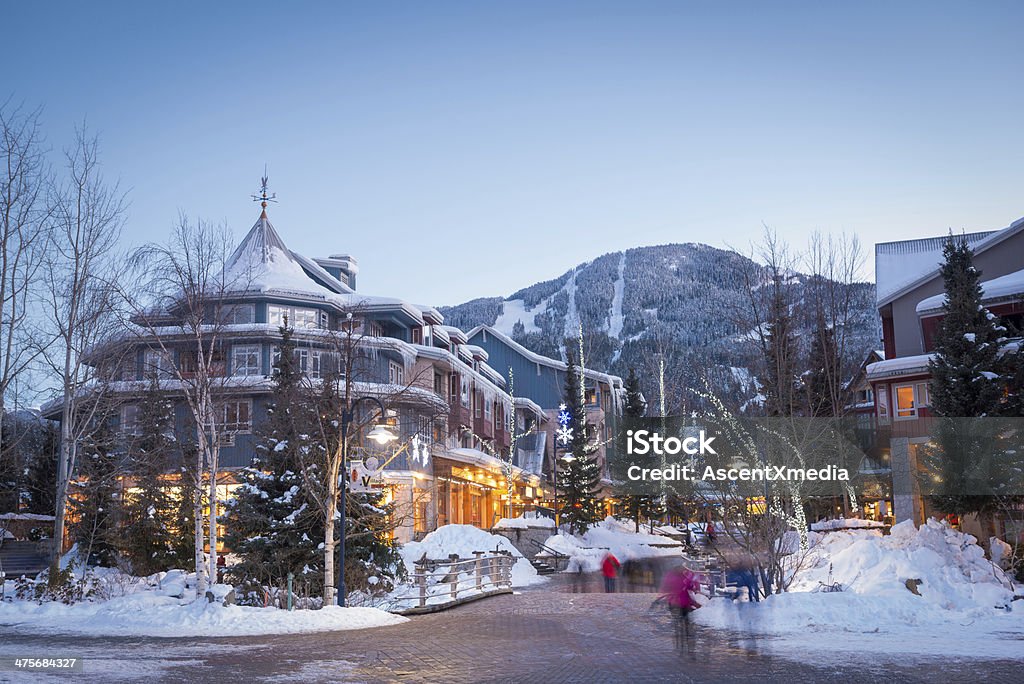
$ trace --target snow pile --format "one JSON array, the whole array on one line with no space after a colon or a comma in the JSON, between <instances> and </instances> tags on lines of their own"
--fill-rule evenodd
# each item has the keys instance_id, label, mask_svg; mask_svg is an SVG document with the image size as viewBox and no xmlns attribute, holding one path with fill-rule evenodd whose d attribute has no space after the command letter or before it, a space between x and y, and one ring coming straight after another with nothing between
<instances>
[{"instance_id":1,"label":"snow pile","mask_svg":"<svg viewBox=\"0 0 1024 684\"><path fill-rule=\"evenodd\" d=\"M682 543L668 537L635 532L635 527L633 523L619 521L610 516L590 529L585 534L572 536L564 534L553 535L544 544L557 552L570 557L570 566L578 565L588 572L598 570L605 555L610 552L621 562L632 559L666 556L679 557L682 550Z\"/></svg>"},{"instance_id":2,"label":"snow pile","mask_svg":"<svg viewBox=\"0 0 1024 684\"><path fill-rule=\"evenodd\" d=\"M519 516L515 518L503 518L491 529L517 529L540 528L548 528L552 529L555 527L554 520L548 517L529 517Z\"/></svg>"},{"instance_id":3,"label":"snow pile","mask_svg":"<svg viewBox=\"0 0 1024 684\"><path fill-rule=\"evenodd\" d=\"M462 559L474 559L474 550L493 553L497 550L510 552L517 559L512 569L512 586L524 586L542 581L536 570L515 546L506 538L469 525L452 524L443 526L425 536L422 541L405 543L400 551L410 577L415 573L415 562L425 555L428 559L445 560L452 554L456 554Z\"/></svg>"},{"instance_id":4,"label":"snow pile","mask_svg":"<svg viewBox=\"0 0 1024 684\"><path fill-rule=\"evenodd\" d=\"M838 519L821 521L811 524L810 528L814 531L827 531L860 528L882 528L886 526L884 523L872 520L867 520L855 518L840 518Z\"/></svg>"},{"instance_id":5,"label":"snow pile","mask_svg":"<svg viewBox=\"0 0 1024 684\"><path fill-rule=\"evenodd\" d=\"M315 632L369 628L401 623L407 619L373 608L341 608L330 606L320 610L286 610L222 604L222 599L232 588L226 585L216 585L211 589L217 601L210 603L204 598L196 600L194 596L194 576L177 569L145 578L134 578L110 569L100 568L96 573L116 595L106 600L88 600L69 605L58 602L13 601L0 602L0 631L44 633L69 633L96 636L206 637ZM14 594L14 581L7 581L4 594L9 597Z\"/></svg>"},{"instance_id":6,"label":"snow pile","mask_svg":"<svg viewBox=\"0 0 1024 684\"><path fill-rule=\"evenodd\" d=\"M835 648L858 650L867 643L849 635L881 633L887 635L883 648L892 648L893 643L906 652L958 648L956 642L972 628L979 635L998 639L1000 633L1024 635L1024 607L1018 602L1011 604L1015 592L1009 579L999 568L987 561L975 538L931 519L918 530L908 521L893 526L890 537L873 530L838 531L815 538L807 560L809 565L797 573L788 593L772 596L758 605L736 607L726 599L716 599L695 614L698 621L713 627L779 635L805 635L809 632L837 634ZM837 583L843 587L841 592L822 591L822 586ZM875 638L869 648L876 649L883 640ZM919 596L909 589L916 586Z\"/></svg>"}]
</instances>

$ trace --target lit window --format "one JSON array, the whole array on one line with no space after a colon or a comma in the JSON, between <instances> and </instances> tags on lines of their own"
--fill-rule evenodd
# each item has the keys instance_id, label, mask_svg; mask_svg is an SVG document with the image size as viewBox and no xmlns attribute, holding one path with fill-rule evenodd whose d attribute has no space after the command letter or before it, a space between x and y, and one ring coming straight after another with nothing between
<instances>
[{"instance_id":1,"label":"lit window","mask_svg":"<svg viewBox=\"0 0 1024 684\"><path fill-rule=\"evenodd\" d=\"M236 345L232 347L232 374L236 376L256 376L262 374L260 349L259 345Z\"/></svg>"},{"instance_id":2,"label":"lit window","mask_svg":"<svg viewBox=\"0 0 1024 684\"><path fill-rule=\"evenodd\" d=\"M899 385L895 387L896 415L897 419L912 419L917 417L917 406L915 402L915 393L913 385Z\"/></svg>"}]
</instances>

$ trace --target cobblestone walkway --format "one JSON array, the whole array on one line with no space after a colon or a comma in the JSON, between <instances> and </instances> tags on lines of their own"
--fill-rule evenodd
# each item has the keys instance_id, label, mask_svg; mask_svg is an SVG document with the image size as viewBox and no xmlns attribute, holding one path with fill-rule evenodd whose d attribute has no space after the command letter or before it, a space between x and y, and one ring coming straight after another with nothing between
<instances>
[{"instance_id":1,"label":"cobblestone walkway","mask_svg":"<svg viewBox=\"0 0 1024 684\"><path fill-rule=\"evenodd\" d=\"M369 630L301 635L194 640L93 639L4 635L0 653L42 649L78 654L86 659L87 679L99 681L195 682L225 680L244 682L275 681L436 682L787 682L942 682L1021 681L1021 663L1010 661L948 662L940 659L875 663L866 658L851 663L820 653L813 666L795 660L760 654L757 642L692 626L691 636L678 646L667 614L652 606L652 594L575 594L535 591L484 600L442 613L419 616L402 625ZM0 681L24 681L3 672Z\"/></svg>"}]
</instances>

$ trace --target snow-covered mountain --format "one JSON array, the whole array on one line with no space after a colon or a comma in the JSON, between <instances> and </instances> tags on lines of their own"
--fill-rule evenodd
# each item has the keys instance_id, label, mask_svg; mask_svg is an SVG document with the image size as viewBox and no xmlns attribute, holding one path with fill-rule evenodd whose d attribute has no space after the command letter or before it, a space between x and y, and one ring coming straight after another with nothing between
<instances>
[{"instance_id":1,"label":"snow-covered mountain","mask_svg":"<svg viewBox=\"0 0 1024 684\"><path fill-rule=\"evenodd\" d=\"M586 364L625 376L631 366L644 378L647 397L653 396L659 366L664 359L667 383L681 392L702 386L706 377L715 387L732 390L740 403L756 396L757 356L753 336L738 313L749 299L744 273L754 270L768 276L743 255L701 244L686 243L644 247L608 254L569 270L560 277L521 289L506 298L483 298L440 309L450 324L467 329L479 324L493 325L535 352L564 359L566 339L575 340L582 325ZM874 307L874 285L865 282L851 287L856 316L849 330L849 362L856 365L881 339ZM793 290L794 311L801 340L809 339L812 323L810 313L801 306L810 278L796 272L787 282Z\"/></svg>"}]
</instances>

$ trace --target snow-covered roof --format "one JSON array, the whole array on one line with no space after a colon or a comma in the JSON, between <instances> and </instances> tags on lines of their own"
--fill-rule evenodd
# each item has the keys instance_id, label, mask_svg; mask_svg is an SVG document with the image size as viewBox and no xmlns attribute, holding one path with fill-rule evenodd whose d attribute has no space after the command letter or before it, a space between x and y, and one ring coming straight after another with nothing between
<instances>
[{"instance_id":1,"label":"snow-covered roof","mask_svg":"<svg viewBox=\"0 0 1024 684\"><path fill-rule=\"evenodd\" d=\"M487 352L482 347L475 345L467 344L466 348L474 357L474 358L478 357L484 361L488 360L489 356Z\"/></svg>"},{"instance_id":2,"label":"snow-covered roof","mask_svg":"<svg viewBox=\"0 0 1024 684\"><path fill-rule=\"evenodd\" d=\"M454 326L442 325L441 328L448 333L450 339L459 344L465 344L468 340L467 333L459 328Z\"/></svg>"},{"instance_id":3,"label":"snow-covered roof","mask_svg":"<svg viewBox=\"0 0 1024 684\"><path fill-rule=\"evenodd\" d=\"M938 276L942 255L942 247L948 236L875 244L876 299L879 308ZM1024 217L1001 230L970 233L956 236L965 238L976 255L995 246L1024 229Z\"/></svg>"},{"instance_id":4,"label":"snow-covered roof","mask_svg":"<svg viewBox=\"0 0 1024 684\"><path fill-rule=\"evenodd\" d=\"M886 360L873 363L867 366L866 372L868 379L875 379L894 376L920 374L928 371L930 361L934 358L934 354L923 354Z\"/></svg>"},{"instance_id":5,"label":"snow-covered roof","mask_svg":"<svg viewBox=\"0 0 1024 684\"><path fill-rule=\"evenodd\" d=\"M479 325L469 331L468 336L471 340L479 332L484 332L485 336L491 335L511 348L532 362L558 370L565 371L568 367L564 362L537 354L523 346L492 326L484 325ZM584 373L586 377L604 382L615 388L620 388L624 385L621 377L605 373L588 368L584 368Z\"/></svg>"},{"instance_id":6,"label":"snow-covered roof","mask_svg":"<svg viewBox=\"0 0 1024 684\"><path fill-rule=\"evenodd\" d=\"M989 302L1000 299L1024 296L1024 269L981 283L982 295L983 302ZM919 314L941 311L947 296L943 293L925 299L917 304L916 311Z\"/></svg>"},{"instance_id":7,"label":"snow-covered roof","mask_svg":"<svg viewBox=\"0 0 1024 684\"><path fill-rule=\"evenodd\" d=\"M287 293L299 293L327 297L338 293L339 289L332 289L310 277L300 260L287 248L263 211L260 217L228 259L224 268L224 281L228 290L248 292L255 291L262 292L281 291ZM316 268L322 271L320 267L307 260ZM324 272L329 280L335 280Z\"/></svg>"}]
</instances>

